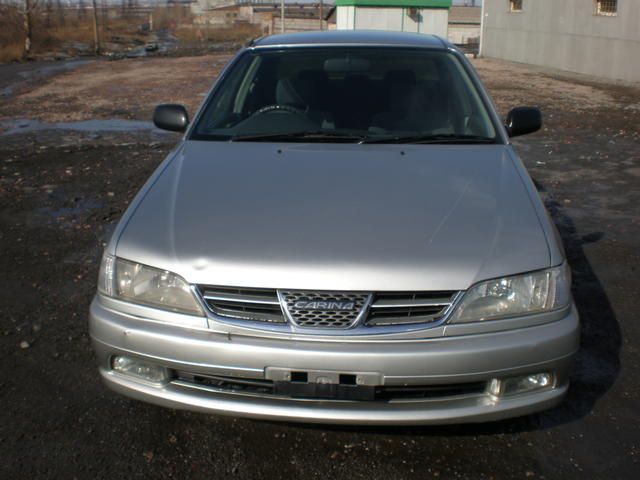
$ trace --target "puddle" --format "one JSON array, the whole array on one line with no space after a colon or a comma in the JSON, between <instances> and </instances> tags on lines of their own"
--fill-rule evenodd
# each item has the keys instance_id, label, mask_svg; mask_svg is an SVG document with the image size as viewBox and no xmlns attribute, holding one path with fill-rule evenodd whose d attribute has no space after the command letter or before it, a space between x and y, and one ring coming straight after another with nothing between
<instances>
[{"instance_id":1,"label":"puddle","mask_svg":"<svg viewBox=\"0 0 640 480\"><path fill-rule=\"evenodd\" d=\"M65 61L39 61L31 63L19 64L18 65L10 64L0 65L0 73L11 76L13 70L13 81L10 81L8 85L0 88L0 97L8 98L12 95L16 87L34 80L43 79L47 77L63 71L69 71L91 62L91 60L67 60Z\"/></svg>"},{"instance_id":2,"label":"puddle","mask_svg":"<svg viewBox=\"0 0 640 480\"><path fill-rule=\"evenodd\" d=\"M44 207L39 209L38 213L51 217L55 219L62 217L66 218L79 216L92 210L101 208L104 206L103 202L90 199L86 199L82 200L78 200L73 206L53 209L54 208Z\"/></svg>"},{"instance_id":3,"label":"puddle","mask_svg":"<svg viewBox=\"0 0 640 480\"><path fill-rule=\"evenodd\" d=\"M0 126L1 135L6 136L25 133L52 130L57 130L87 132L93 133L100 132L129 132L152 131L155 133L166 133L154 127L152 122L144 121L119 119L93 120L54 123L42 122L38 120L22 119L1 121Z\"/></svg>"},{"instance_id":4,"label":"puddle","mask_svg":"<svg viewBox=\"0 0 640 480\"><path fill-rule=\"evenodd\" d=\"M117 46L106 55L111 59L136 58L151 56L160 54L163 55L168 53L172 50L178 49L179 44L178 39L165 29L162 29L150 35L146 44L134 47L124 50Z\"/></svg>"},{"instance_id":5,"label":"puddle","mask_svg":"<svg viewBox=\"0 0 640 480\"><path fill-rule=\"evenodd\" d=\"M28 80L36 76L45 76L66 70L71 70L83 65L90 63L90 60L70 60L66 61L53 61L50 63L35 64L36 68L20 72L19 74L23 79Z\"/></svg>"},{"instance_id":6,"label":"puddle","mask_svg":"<svg viewBox=\"0 0 640 480\"><path fill-rule=\"evenodd\" d=\"M15 87L16 86L11 85L3 88L0 88L0 97L8 97L12 94Z\"/></svg>"},{"instance_id":7,"label":"puddle","mask_svg":"<svg viewBox=\"0 0 640 480\"><path fill-rule=\"evenodd\" d=\"M177 38L171 33L166 29L162 29L157 31L155 41L158 46L158 53L166 53L171 50L175 49L179 46L179 42Z\"/></svg>"},{"instance_id":8,"label":"puddle","mask_svg":"<svg viewBox=\"0 0 640 480\"><path fill-rule=\"evenodd\" d=\"M149 53L145 46L141 46L132 49L125 54L126 58L135 58L146 57Z\"/></svg>"}]
</instances>

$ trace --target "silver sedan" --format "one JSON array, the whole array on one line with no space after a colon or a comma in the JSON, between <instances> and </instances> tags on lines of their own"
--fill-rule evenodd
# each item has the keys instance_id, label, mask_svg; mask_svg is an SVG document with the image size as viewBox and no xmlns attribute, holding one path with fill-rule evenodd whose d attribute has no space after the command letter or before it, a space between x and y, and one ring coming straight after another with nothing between
<instances>
[{"instance_id":1,"label":"silver sedan","mask_svg":"<svg viewBox=\"0 0 640 480\"><path fill-rule=\"evenodd\" d=\"M508 138L539 130L542 116L535 107L514 107L503 125L469 61L449 43L428 35L383 32L334 31L269 36L240 51L221 74L192 122L182 105L160 105L153 117L157 127L185 133L181 141L146 183L120 221L104 253L96 295L90 311L90 330L102 378L110 388L127 396L169 407L222 414L307 422L370 424L415 424L477 422L528 414L557 405L567 392L572 360L579 346L579 319L571 296L570 273L559 238L529 176Z\"/></svg>"}]
</instances>

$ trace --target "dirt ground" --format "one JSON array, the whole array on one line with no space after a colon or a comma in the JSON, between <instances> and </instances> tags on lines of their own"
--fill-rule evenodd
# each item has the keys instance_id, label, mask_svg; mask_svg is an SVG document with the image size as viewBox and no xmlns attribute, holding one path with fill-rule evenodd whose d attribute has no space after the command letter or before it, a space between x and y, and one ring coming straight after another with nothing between
<instances>
[{"instance_id":1,"label":"dirt ground","mask_svg":"<svg viewBox=\"0 0 640 480\"><path fill-rule=\"evenodd\" d=\"M191 57L154 57L114 61L96 60L88 61L77 68L58 75L32 88L28 85L22 85L4 105L0 105L0 119L25 118L36 119L47 122L62 122L92 119L118 118L150 120L155 103L184 103L193 113L212 84L211 80L216 77L229 58L229 54L214 55Z\"/></svg>"},{"instance_id":2,"label":"dirt ground","mask_svg":"<svg viewBox=\"0 0 640 480\"><path fill-rule=\"evenodd\" d=\"M0 107L0 188L0 270L3 274L0 306L0 478L298 478L371 479L636 478L640 467L640 327L637 320L640 289L640 89L599 83L590 79L564 76L519 65L483 59L475 63L501 113L516 105L539 105L544 111L545 127L541 132L514 141L561 233L574 276L574 294L582 321L582 347L572 378L571 392L563 405L538 415L484 425L410 428L361 428L283 424L173 411L122 398L106 390L99 381L87 331L87 311L93 294L101 248L129 201L176 141L176 136L151 130L71 130L41 124L37 130L6 127L17 119L37 119L43 122L116 118L148 121L152 105L164 101L185 102L192 112L228 57L217 56L96 62L58 70L29 82L0 67L0 86L7 92Z\"/></svg>"}]
</instances>

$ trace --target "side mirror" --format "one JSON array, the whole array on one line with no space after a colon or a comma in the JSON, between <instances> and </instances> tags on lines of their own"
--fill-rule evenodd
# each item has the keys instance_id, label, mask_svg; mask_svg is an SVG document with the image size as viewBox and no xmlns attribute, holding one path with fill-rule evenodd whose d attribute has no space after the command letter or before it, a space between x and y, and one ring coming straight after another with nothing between
<instances>
[{"instance_id":1,"label":"side mirror","mask_svg":"<svg viewBox=\"0 0 640 480\"><path fill-rule=\"evenodd\" d=\"M163 104L157 106L154 111L153 120L154 125L159 128L165 130L179 132L184 132L189 124L188 114L184 106L176 104Z\"/></svg>"},{"instance_id":2,"label":"side mirror","mask_svg":"<svg viewBox=\"0 0 640 480\"><path fill-rule=\"evenodd\" d=\"M506 128L510 137L514 137L531 133L538 131L542 125L542 116L540 110L534 107L518 107L513 109L508 113L506 121Z\"/></svg>"}]
</instances>

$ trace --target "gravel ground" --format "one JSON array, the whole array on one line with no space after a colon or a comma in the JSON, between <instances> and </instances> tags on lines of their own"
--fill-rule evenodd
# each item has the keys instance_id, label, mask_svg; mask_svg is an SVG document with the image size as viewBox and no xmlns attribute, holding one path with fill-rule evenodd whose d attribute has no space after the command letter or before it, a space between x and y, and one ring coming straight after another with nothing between
<instances>
[{"instance_id":1,"label":"gravel ground","mask_svg":"<svg viewBox=\"0 0 640 480\"><path fill-rule=\"evenodd\" d=\"M582 320L582 346L567 401L556 409L533 416L477 426L401 428L360 428L282 424L166 410L123 398L106 390L99 381L87 332L87 312L93 292L102 245L134 194L174 144L177 137L152 131L128 132L42 130L0 136L0 272L4 272L0 303L0 478L328 478L338 479L515 478L637 478L640 458L639 359L640 328L637 321L640 281L640 88L607 85L503 62L479 60L475 63L502 114L512 105L539 104L545 113L545 130L515 142L561 232L574 274L574 293ZM227 56L210 56L178 59L142 59L81 65L71 71L59 70L12 91L8 67L0 67L0 84L9 93L0 107L1 119L34 118L47 122L97 118L146 119L152 105L163 100L198 102ZM190 75L175 74L176 62Z\"/></svg>"}]
</instances>

